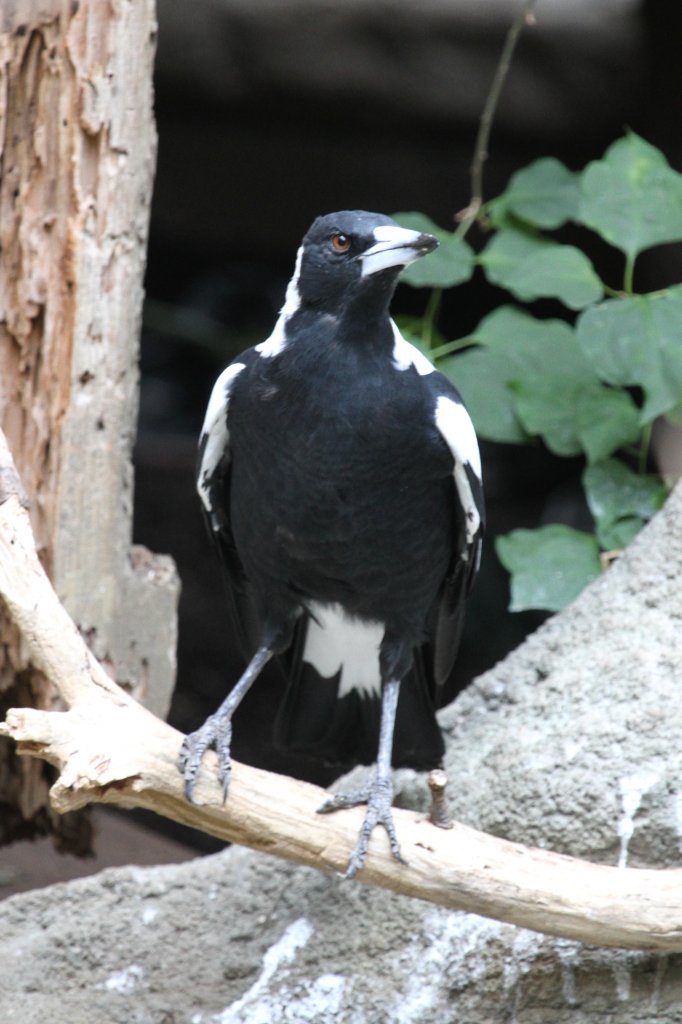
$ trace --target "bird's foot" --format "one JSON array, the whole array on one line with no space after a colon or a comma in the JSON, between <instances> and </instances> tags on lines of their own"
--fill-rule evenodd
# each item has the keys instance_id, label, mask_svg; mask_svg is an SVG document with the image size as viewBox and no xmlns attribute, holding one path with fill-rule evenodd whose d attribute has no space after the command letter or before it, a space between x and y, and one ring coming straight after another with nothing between
<instances>
[{"instance_id":1,"label":"bird's foot","mask_svg":"<svg viewBox=\"0 0 682 1024\"><path fill-rule=\"evenodd\" d=\"M391 779L374 779L370 786L365 789L332 795L318 810L318 813L328 813L362 804L367 804L367 810L364 822L359 834L358 840L348 863L344 878L352 879L364 865L368 851L371 834L377 825L383 825L388 835L391 852L395 860L403 864L407 864L401 853L392 816L392 803L393 791Z\"/></svg>"},{"instance_id":2,"label":"bird's foot","mask_svg":"<svg viewBox=\"0 0 682 1024\"><path fill-rule=\"evenodd\" d=\"M232 732L231 716L217 712L207 718L201 727L184 738L179 755L178 766L184 778L186 798L191 801L199 769L203 756L207 749L215 748L218 758L218 776L222 784L223 792L223 804L227 798L231 774L231 760L230 751Z\"/></svg>"},{"instance_id":3,"label":"bird's foot","mask_svg":"<svg viewBox=\"0 0 682 1024\"><path fill-rule=\"evenodd\" d=\"M331 795L316 811L321 814L330 813L342 809L346 809L360 805L369 803L370 793L370 787L368 786L362 789L350 791L345 793L339 793Z\"/></svg>"}]
</instances>

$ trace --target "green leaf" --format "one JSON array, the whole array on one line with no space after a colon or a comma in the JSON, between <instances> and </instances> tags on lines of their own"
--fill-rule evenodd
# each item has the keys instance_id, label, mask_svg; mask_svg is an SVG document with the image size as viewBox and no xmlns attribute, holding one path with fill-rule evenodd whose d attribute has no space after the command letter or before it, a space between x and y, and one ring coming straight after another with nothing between
<instances>
[{"instance_id":1,"label":"green leaf","mask_svg":"<svg viewBox=\"0 0 682 1024\"><path fill-rule=\"evenodd\" d=\"M577 248L552 242L518 230L509 229L498 231L479 258L489 280L504 287L521 300L528 301L544 297L556 298L569 308L578 310L600 300L603 295L603 287L589 259Z\"/></svg>"},{"instance_id":2,"label":"green leaf","mask_svg":"<svg viewBox=\"0 0 682 1024\"><path fill-rule=\"evenodd\" d=\"M536 254L545 252L553 243L537 235L519 228L508 226L494 233L491 240L478 258L478 262L483 266L486 276L492 283L507 287L508 280L523 261Z\"/></svg>"},{"instance_id":3,"label":"green leaf","mask_svg":"<svg viewBox=\"0 0 682 1024\"><path fill-rule=\"evenodd\" d=\"M446 288L462 283L470 278L474 269L474 253L466 241L441 228L425 215L417 212L395 213L393 218L403 227L432 234L439 240L440 246L434 252L410 265L402 273L400 280L414 287L431 287Z\"/></svg>"},{"instance_id":4,"label":"green leaf","mask_svg":"<svg viewBox=\"0 0 682 1024\"><path fill-rule=\"evenodd\" d=\"M624 253L631 261L640 252L654 245L682 240L682 176L671 169L662 153L633 132L610 146L602 160L590 163L582 173L580 215L582 222Z\"/></svg>"},{"instance_id":5,"label":"green leaf","mask_svg":"<svg viewBox=\"0 0 682 1024\"><path fill-rule=\"evenodd\" d=\"M624 446L639 440L640 432L639 411L633 399L628 393L610 389L600 384L575 395L576 432L582 448L590 464L606 458Z\"/></svg>"},{"instance_id":6,"label":"green leaf","mask_svg":"<svg viewBox=\"0 0 682 1024\"><path fill-rule=\"evenodd\" d=\"M452 382L460 392L479 436L493 441L515 444L526 443L529 439L516 414L509 382L517 370L513 361L485 347L477 347L439 361L438 367Z\"/></svg>"},{"instance_id":7,"label":"green leaf","mask_svg":"<svg viewBox=\"0 0 682 1024\"><path fill-rule=\"evenodd\" d=\"M561 162L553 158L540 158L514 174L500 199L513 214L528 224L547 229L557 228L569 220L577 220L580 198L579 175L565 167Z\"/></svg>"},{"instance_id":8,"label":"green leaf","mask_svg":"<svg viewBox=\"0 0 682 1024\"><path fill-rule=\"evenodd\" d=\"M514 395L510 383L522 377L528 367L535 367L539 372L544 364L543 344L547 334L547 328L527 313L515 307L506 305L499 308L482 320L469 340L479 346L439 361L438 366L460 391L479 435L493 441L521 444L530 440L516 412ZM547 321L549 332L559 321ZM558 329L571 331L565 324Z\"/></svg>"},{"instance_id":9,"label":"green leaf","mask_svg":"<svg viewBox=\"0 0 682 1024\"><path fill-rule=\"evenodd\" d=\"M639 415L636 405L627 393L606 388L588 372L581 380L581 373L563 374L558 365L548 366L546 375L529 377L514 386L517 413L527 433L540 435L551 451L562 456L574 456L584 452L590 463L603 459L626 444L637 440L640 432Z\"/></svg>"},{"instance_id":10,"label":"green leaf","mask_svg":"<svg viewBox=\"0 0 682 1024\"><path fill-rule=\"evenodd\" d=\"M481 320L472 336L472 340L482 344L499 345L523 345L528 338L535 339L544 335L542 323L525 310L510 304L505 304L497 308ZM544 323L558 323L560 321L545 321Z\"/></svg>"},{"instance_id":11,"label":"green leaf","mask_svg":"<svg viewBox=\"0 0 682 1024\"><path fill-rule=\"evenodd\" d=\"M496 551L502 563L512 575L510 610L544 609L558 612L574 599L588 583L600 575L601 569L597 541L593 536L560 524L553 524L536 530L519 529L496 539Z\"/></svg>"},{"instance_id":12,"label":"green leaf","mask_svg":"<svg viewBox=\"0 0 682 1024\"><path fill-rule=\"evenodd\" d=\"M597 535L600 545L607 550L615 550L626 546L647 521L661 508L667 495L667 487L657 474L637 474L619 459L609 459L586 468L583 474L583 483L589 507L596 523Z\"/></svg>"},{"instance_id":13,"label":"green leaf","mask_svg":"<svg viewBox=\"0 0 682 1024\"><path fill-rule=\"evenodd\" d=\"M606 552L615 552L620 551L627 547L641 530L645 524L644 520L636 516L624 516L613 522L608 528L602 528L597 534L600 545Z\"/></svg>"},{"instance_id":14,"label":"green leaf","mask_svg":"<svg viewBox=\"0 0 682 1024\"><path fill-rule=\"evenodd\" d=\"M525 223L518 218L511 212L506 199L506 194L505 193L486 202L484 209L486 220L492 228L498 230L512 228L520 230L524 229Z\"/></svg>"},{"instance_id":15,"label":"green leaf","mask_svg":"<svg viewBox=\"0 0 682 1024\"><path fill-rule=\"evenodd\" d=\"M560 320L539 321L514 307L504 306L484 319L470 340L480 346L440 362L439 366L461 391L479 434L487 439L511 443L521 443L538 434L551 450L560 455L571 456L585 452L590 462L603 459L622 446L637 439L640 431L639 411L629 394L606 387L599 379L585 357L571 326Z\"/></svg>"},{"instance_id":16,"label":"green leaf","mask_svg":"<svg viewBox=\"0 0 682 1024\"><path fill-rule=\"evenodd\" d=\"M664 293L608 300L583 312L577 321L577 333L582 349L597 375L603 380L617 387L639 386L644 390L645 400L639 420L645 424L664 412L670 411L682 403L682 286L677 286Z\"/></svg>"},{"instance_id":17,"label":"green leaf","mask_svg":"<svg viewBox=\"0 0 682 1024\"><path fill-rule=\"evenodd\" d=\"M527 258L517 269L508 286L513 293L526 301L543 297L555 297L570 309L579 310L603 298L603 287L590 261L584 253L572 246L556 244Z\"/></svg>"}]
</instances>

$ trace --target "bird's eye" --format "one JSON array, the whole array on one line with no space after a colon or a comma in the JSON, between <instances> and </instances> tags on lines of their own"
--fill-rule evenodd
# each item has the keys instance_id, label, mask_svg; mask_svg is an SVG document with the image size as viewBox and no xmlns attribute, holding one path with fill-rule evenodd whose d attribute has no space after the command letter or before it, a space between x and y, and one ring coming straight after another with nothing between
<instances>
[{"instance_id":1,"label":"bird's eye","mask_svg":"<svg viewBox=\"0 0 682 1024\"><path fill-rule=\"evenodd\" d=\"M331 245L335 252L340 253L344 253L348 251L351 245L351 240L349 236L342 233L335 233L331 239Z\"/></svg>"}]
</instances>

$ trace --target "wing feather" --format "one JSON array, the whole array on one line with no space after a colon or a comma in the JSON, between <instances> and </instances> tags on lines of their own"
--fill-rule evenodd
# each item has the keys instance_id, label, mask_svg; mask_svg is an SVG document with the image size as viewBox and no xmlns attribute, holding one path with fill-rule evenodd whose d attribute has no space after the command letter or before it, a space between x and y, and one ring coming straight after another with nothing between
<instances>
[{"instance_id":1,"label":"wing feather","mask_svg":"<svg viewBox=\"0 0 682 1024\"><path fill-rule=\"evenodd\" d=\"M434 700L451 673L460 643L467 601L479 568L485 523L481 462L475 430L459 393L441 373L435 373L426 379L434 400L434 423L449 450L453 460L455 545L453 559L430 616L429 638L423 653L435 690Z\"/></svg>"},{"instance_id":2,"label":"wing feather","mask_svg":"<svg viewBox=\"0 0 682 1024\"><path fill-rule=\"evenodd\" d=\"M228 419L230 402L235 383L247 365L243 356L241 361L230 364L218 377L211 393L199 441L196 482L208 531L219 557L227 595L228 613L232 629L245 659L251 658L258 640L258 625L248 582L233 537L230 520L230 480L231 458L229 423Z\"/></svg>"}]
</instances>

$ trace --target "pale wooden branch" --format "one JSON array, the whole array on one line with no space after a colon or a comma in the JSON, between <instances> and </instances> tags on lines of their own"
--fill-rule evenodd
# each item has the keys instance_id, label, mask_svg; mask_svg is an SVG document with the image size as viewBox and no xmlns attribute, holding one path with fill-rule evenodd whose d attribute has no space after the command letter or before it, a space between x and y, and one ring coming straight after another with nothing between
<instances>
[{"instance_id":1,"label":"pale wooden branch","mask_svg":"<svg viewBox=\"0 0 682 1024\"><path fill-rule=\"evenodd\" d=\"M63 812L94 802L143 807L219 837L319 869L343 871L365 812L361 808L323 817L315 813L326 794L315 786L235 763L229 799L223 807L215 771L215 757L208 754L195 791L200 805L187 803L176 763L182 736L118 688L90 652L58 598L37 557L28 515L18 495L18 481L4 437L0 432L0 596L23 637L33 663L53 681L68 710L55 712L27 708L10 710L0 732L16 741L20 753L42 758L56 766L60 774L50 793L55 808ZM448 831L436 828L421 814L396 809L395 820L407 866L394 862L381 829L374 834L362 880L394 891L415 896L449 908L470 911L529 928L598 945L661 950L682 950L682 870L617 869L511 843L458 824Z\"/></svg>"}]
</instances>

